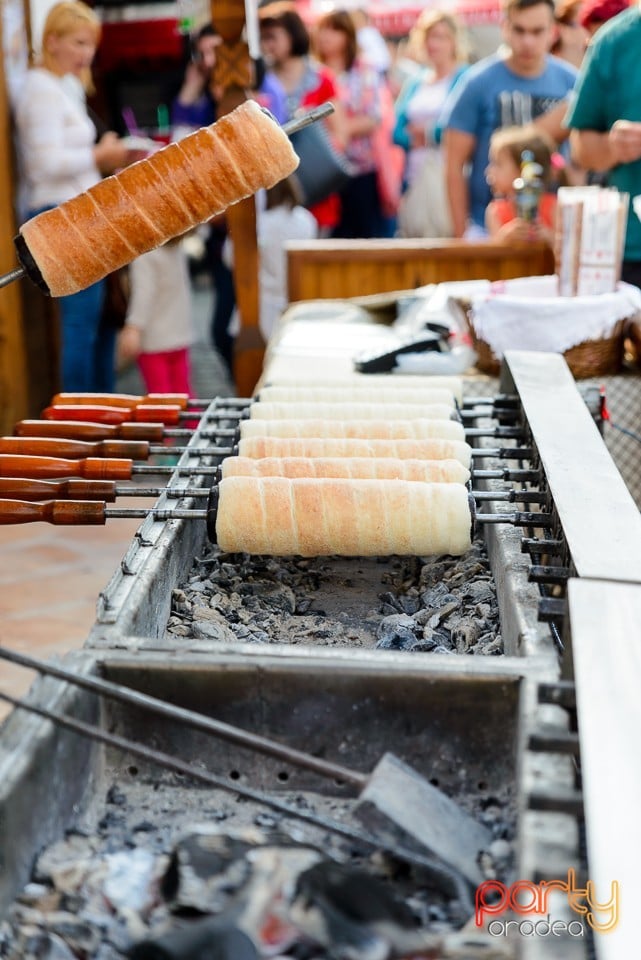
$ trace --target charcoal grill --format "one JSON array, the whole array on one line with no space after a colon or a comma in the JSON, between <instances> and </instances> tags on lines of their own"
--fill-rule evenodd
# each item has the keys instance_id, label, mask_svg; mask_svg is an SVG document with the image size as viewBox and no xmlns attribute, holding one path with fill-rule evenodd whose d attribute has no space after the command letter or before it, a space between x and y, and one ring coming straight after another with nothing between
<instances>
[{"instance_id":1,"label":"charcoal grill","mask_svg":"<svg viewBox=\"0 0 641 960\"><path fill-rule=\"evenodd\" d=\"M513 352L505 357L499 391L518 398L517 418L533 456L519 466L539 473L538 491L551 524L530 531L496 523L485 527L485 537L498 595L505 655L492 659L351 649L346 645L327 649L271 644L178 643L167 632L172 593L206 543L205 524L176 519L158 521L150 514L142 523L121 564L99 598L97 617L84 651L67 658L75 670L99 674L160 697L275 736L312 752L340 742L343 761L366 770L384 747L392 749L471 810L500 796L518 842L514 878L562 877L583 857L578 822L582 809L575 759L577 751L571 682L573 629L566 615L565 587L578 578L641 584L641 520L561 357ZM118 782L141 804L156 772L75 738L45 722L14 712L0 738L0 904L5 907L28 877L33 854L71 826L100 817L106 787ZM40 680L32 687L31 698L123 733L147 734L150 742L200 763L212 748L198 735L121 707L98 706L92 697L54 680ZM222 744L216 746L215 759L232 776L272 790L311 790L332 803L341 801L341 788L330 789L311 775ZM586 958L585 943L524 941L515 946L515 957L538 958ZM216 464L208 439L196 430L179 464ZM203 796L180 785L186 821L202 808ZM208 485L207 478L181 475L177 469L168 487ZM500 479L474 482L491 492L506 487ZM505 513L504 502L487 502L482 511ZM497 440L480 436L475 441L480 448L495 449ZM506 462L478 459L479 466L501 469ZM165 491L158 506L169 510L174 501ZM160 778L162 792L176 787Z\"/></svg>"}]
</instances>

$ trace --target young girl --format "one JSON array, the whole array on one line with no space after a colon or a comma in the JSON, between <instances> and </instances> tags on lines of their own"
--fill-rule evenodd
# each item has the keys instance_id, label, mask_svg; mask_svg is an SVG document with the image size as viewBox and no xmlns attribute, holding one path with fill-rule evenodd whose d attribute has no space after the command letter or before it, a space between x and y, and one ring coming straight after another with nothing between
<instances>
[{"instance_id":1,"label":"young girl","mask_svg":"<svg viewBox=\"0 0 641 960\"><path fill-rule=\"evenodd\" d=\"M129 267L131 290L125 326L120 335L119 352L122 361L136 359L148 393L191 393L190 377L189 348L192 341L192 315L191 292L187 258L180 236L137 258Z\"/></svg>"},{"instance_id":2,"label":"young girl","mask_svg":"<svg viewBox=\"0 0 641 960\"><path fill-rule=\"evenodd\" d=\"M558 168L554 142L542 131L532 125L520 127L509 127L496 130L490 139L489 164L486 170L486 178L494 198L486 209L486 227L490 238L508 243L532 240L542 240L552 244L556 205L556 196L553 188L559 185L561 172ZM535 222L529 222L518 217L514 181L521 176L522 153L529 151L533 160L541 169L540 178L544 187L538 204L538 215Z\"/></svg>"},{"instance_id":3,"label":"young girl","mask_svg":"<svg viewBox=\"0 0 641 960\"><path fill-rule=\"evenodd\" d=\"M264 339L268 342L274 327L287 305L287 258L286 245L288 241L315 239L318 235L318 224L311 212L301 205L300 189L294 175L281 181L267 191L259 193L257 200L257 239L259 255L259 326ZM233 244L228 236L223 249L223 259L231 269L234 255ZM239 328L239 317L235 311L230 324L230 332L235 336Z\"/></svg>"}]
</instances>

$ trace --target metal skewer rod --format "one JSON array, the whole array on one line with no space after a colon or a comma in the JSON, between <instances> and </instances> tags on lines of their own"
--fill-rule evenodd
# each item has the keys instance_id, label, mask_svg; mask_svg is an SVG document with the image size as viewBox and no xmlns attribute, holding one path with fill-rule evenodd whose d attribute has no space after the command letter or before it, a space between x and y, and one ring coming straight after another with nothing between
<instances>
[{"instance_id":1,"label":"metal skewer rod","mask_svg":"<svg viewBox=\"0 0 641 960\"><path fill-rule=\"evenodd\" d=\"M476 469L473 465L472 476L474 480L496 479L515 482L531 482L538 483L541 479L541 474L539 470L521 469L511 469L507 468L492 470L488 470Z\"/></svg>"},{"instance_id":2,"label":"metal skewer rod","mask_svg":"<svg viewBox=\"0 0 641 960\"><path fill-rule=\"evenodd\" d=\"M8 285L13 282L26 276L26 272L23 267L18 267L6 274L0 276L0 288Z\"/></svg>"},{"instance_id":3,"label":"metal skewer rod","mask_svg":"<svg viewBox=\"0 0 641 960\"><path fill-rule=\"evenodd\" d=\"M468 901L464 883L457 874L433 860L428 856L423 856L406 847L385 842L374 836L320 815L293 806L272 796L209 772L165 753L75 719L15 698L4 691L0 691L0 699L19 709L29 712L91 740L110 746L157 765L224 791L253 801L276 811L284 816L306 822L351 841L363 844L369 848L386 852L403 861L421 866L432 872L436 871L464 896L463 903Z\"/></svg>"},{"instance_id":4,"label":"metal skewer rod","mask_svg":"<svg viewBox=\"0 0 641 960\"><path fill-rule=\"evenodd\" d=\"M311 124L320 120L334 112L334 106L329 101L295 118L282 126L282 130L289 136L293 133ZM21 266L16 268L0 277L0 288L6 286L15 281L27 276L25 269Z\"/></svg>"},{"instance_id":5,"label":"metal skewer rod","mask_svg":"<svg viewBox=\"0 0 641 960\"><path fill-rule=\"evenodd\" d=\"M172 720L177 720L189 728L202 731L236 744L316 772L322 776L354 785L361 790L368 784L368 775L351 769L340 764L324 760L281 743L194 711L180 707L125 686L94 677L77 674L65 669L8 649L0 647L0 658L25 668L35 670L44 675L55 677L92 692L123 703L131 704Z\"/></svg>"},{"instance_id":6,"label":"metal skewer rod","mask_svg":"<svg viewBox=\"0 0 641 960\"><path fill-rule=\"evenodd\" d=\"M0 454L56 456L72 459L91 457L123 458L133 460L147 460L151 455L170 456L186 454L193 456L207 456L209 448L203 448L196 446L174 446L162 444L151 444L146 441L110 440L88 442L75 439L28 436L30 437L0 437ZM218 431L221 438L227 437L237 439L238 435L235 429Z\"/></svg>"},{"instance_id":7,"label":"metal skewer rod","mask_svg":"<svg viewBox=\"0 0 641 960\"><path fill-rule=\"evenodd\" d=\"M522 427L502 427L475 428L465 427L464 431L466 438L471 437L475 438L482 437L494 437L498 439L503 439L507 438L514 439L522 439L526 436Z\"/></svg>"},{"instance_id":8,"label":"metal skewer rod","mask_svg":"<svg viewBox=\"0 0 641 960\"><path fill-rule=\"evenodd\" d=\"M282 125L281 129L289 136L293 133L297 132L313 123L323 119L333 113L335 109L331 102L327 102L306 112Z\"/></svg>"},{"instance_id":9,"label":"metal skewer rod","mask_svg":"<svg viewBox=\"0 0 641 960\"><path fill-rule=\"evenodd\" d=\"M534 512L517 512L509 514L486 514L477 512L474 518L475 523L488 524L509 524L515 526L530 526L540 528L547 528L553 526L553 518L549 514Z\"/></svg>"},{"instance_id":10,"label":"metal skewer rod","mask_svg":"<svg viewBox=\"0 0 641 960\"><path fill-rule=\"evenodd\" d=\"M104 525L108 519L151 518L155 521L162 521L182 519L205 520L208 525L215 519L215 498L218 488L211 488L208 509L110 508L102 501L54 500L36 502L5 499L0 499L0 525L6 525L45 521L55 525ZM487 514L475 512L472 505L472 515L473 523L509 524L517 526L550 527L553 522L551 515L537 512L516 512L508 514Z\"/></svg>"},{"instance_id":11,"label":"metal skewer rod","mask_svg":"<svg viewBox=\"0 0 641 960\"><path fill-rule=\"evenodd\" d=\"M484 448L480 447L471 449L471 455L473 459L491 458L525 460L534 458L534 450L530 447L496 448Z\"/></svg>"},{"instance_id":12,"label":"metal skewer rod","mask_svg":"<svg viewBox=\"0 0 641 960\"><path fill-rule=\"evenodd\" d=\"M219 467L215 465L205 466L199 465L180 467L145 464L133 464L130 459L88 458L74 460L67 458L13 455L0 454L0 477L52 479L76 477L92 480L129 480L137 474L193 476L197 475L219 477ZM235 454L235 448L210 448L209 454L214 453L221 456Z\"/></svg>"},{"instance_id":13,"label":"metal skewer rod","mask_svg":"<svg viewBox=\"0 0 641 960\"><path fill-rule=\"evenodd\" d=\"M152 487L122 486L110 480L89 480L72 478L68 479L48 480L33 478L0 478L0 497L4 500L18 500L34 502L52 500L87 500L113 503L118 497L125 496L140 498L158 497L165 493L169 499L206 498L210 496L210 489L201 487ZM497 491L480 491L472 490L471 494L476 502L495 501L535 503L545 503L548 495L539 491L517 490L509 489ZM135 514L128 512L128 517Z\"/></svg>"},{"instance_id":14,"label":"metal skewer rod","mask_svg":"<svg viewBox=\"0 0 641 960\"><path fill-rule=\"evenodd\" d=\"M164 494L171 499L204 498L209 496L209 487L186 487L172 486L160 487L124 486L111 480L93 480L70 478L52 480L33 478L8 478L0 477L0 498L27 501L36 501L56 499L83 500L101 500L105 502L113 502L120 496L140 498L157 498Z\"/></svg>"},{"instance_id":15,"label":"metal skewer rod","mask_svg":"<svg viewBox=\"0 0 641 960\"><path fill-rule=\"evenodd\" d=\"M111 424L120 424L130 421L137 422L141 421L158 422L168 425L177 425L183 420L207 422L217 420L236 420L244 416L244 411L236 409L230 410L185 410L174 404L159 404L151 405L141 404L133 407L105 404L52 404L44 409L40 415L46 420L69 421L73 422L78 420Z\"/></svg>"},{"instance_id":16,"label":"metal skewer rod","mask_svg":"<svg viewBox=\"0 0 641 960\"><path fill-rule=\"evenodd\" d=\"M520 490L508 489L510 490L490 491L478 491L472 490L471 494L474 498L476 502L497 501L502 501L514 503L545 503L549 496L544 492L536 491Z\"/></svg>"},{"instance_id":17,"label":"metal skewer rod","mask_svg":"<svg viewBox=\"0 0 641 960\"><path fill-rule=\"evenodd\" d=\"M190 438L194 436L194 430L190 428L168 428L163 423L127 422L117 424L75 420L43 420L21 420L14 425L14 435L21 437L46 437L92 441L103 440L141 440L161 442L165 438ZM217 429L209 430L198 430L199 439L216 440L220 434Z\"/></svg>"}]
</instances>

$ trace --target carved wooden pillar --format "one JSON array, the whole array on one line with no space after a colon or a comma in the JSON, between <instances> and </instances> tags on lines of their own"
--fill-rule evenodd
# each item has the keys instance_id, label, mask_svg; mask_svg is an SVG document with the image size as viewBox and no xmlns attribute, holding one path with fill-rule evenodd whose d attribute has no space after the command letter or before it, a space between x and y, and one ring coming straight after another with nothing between
<instances>
[{"instance_id":1,"label":"carved wooden pillar","mask_svg":"<svg viewBox=\"0 0 641 960\"><path fill-rule=\"evenodd\" d=\"M15 422L28 413L27 394L28 390L26 369L25 348L22 326L22 307L19 283L13 283L0 290L0 427L3 433L11 433ZM0 275L16 268L17 262L13 240L16 230L14 207L15 177L14 172L14 159L12 151L13 133L11 126L3 49L4 39L0 20L0 232Z\"/></svg>"},{"instance_id":2,"label":"carved wooden pillar","mask_svg":"<svg viewBox=\"0 0 641 960\"><path fill-rule=\"evenodd\" d=\"M233 370L237 392L241 396L251 395L262 371L265 344L259 328L258 252L257 247L255 198L251 197L231 206L225 214L234 246L234 282L237 306L240 317L240 329L234 343ZM211 19L224 41L217 49L217 62L211 83L222 93L218 103L218 117L228 113L246 99L246 91L251 88L253 67L247 45L241 38L245 22L244 0L211 0Z\"/></svg>"}]
</instances>

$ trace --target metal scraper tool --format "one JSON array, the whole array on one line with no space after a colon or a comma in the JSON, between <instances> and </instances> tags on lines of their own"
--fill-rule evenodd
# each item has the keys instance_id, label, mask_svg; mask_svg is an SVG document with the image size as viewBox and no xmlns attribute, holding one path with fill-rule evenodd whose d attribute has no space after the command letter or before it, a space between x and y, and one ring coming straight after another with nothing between
<instances>
[{"instance_id":1,"label":"metal scraper tool","mask_svg":"<svg viewBox=\"0 0 641 960\"><path fill-rule=\"evenodd\" d=\"M479 852L488 848L491 838L487 830L420 774L391 753L384 754L371 773L366 774L320 758L243 729L100 678L81 675L0 646L0 658L71 683L95 693L151 711L222 739L263 754L272 756L329 779L353 785L359 792L355 814L373 829L380 828L383 833L402 831L456 870L475 886L483 880L477 862Z\"/></svg>"}]
</instances>

